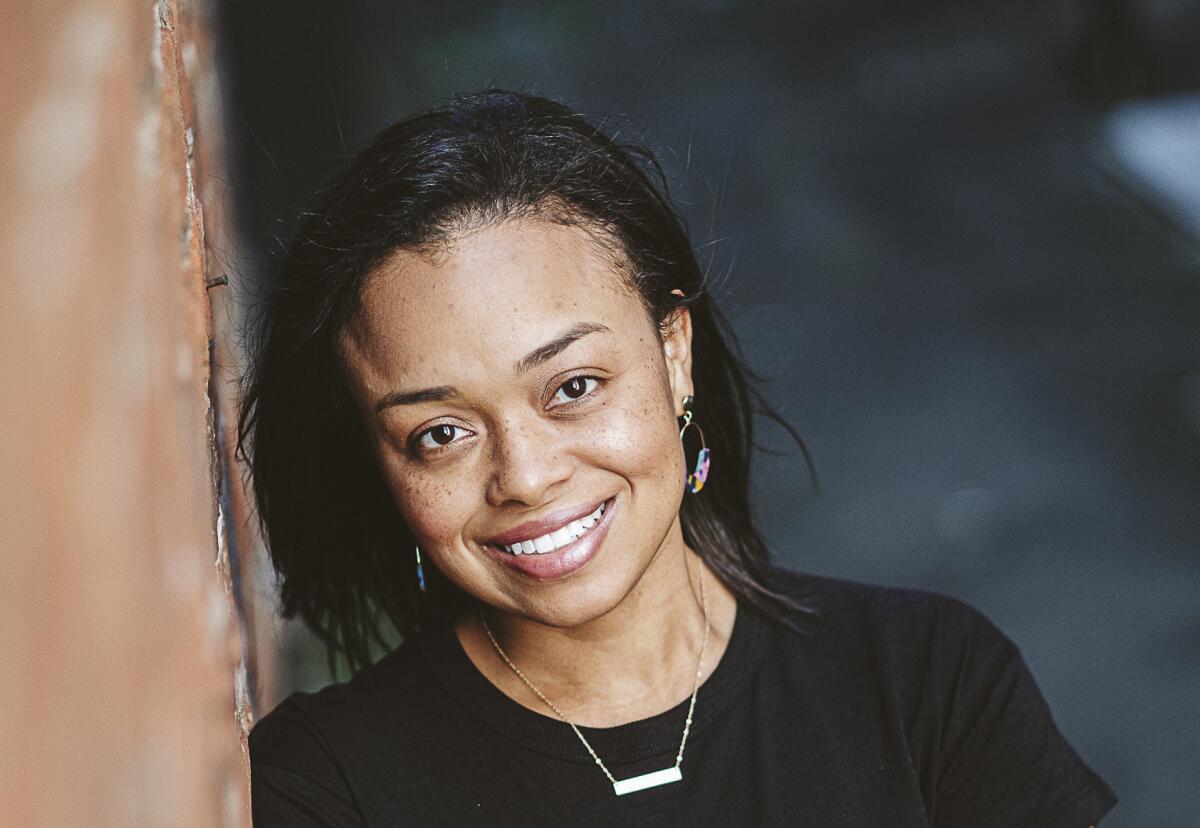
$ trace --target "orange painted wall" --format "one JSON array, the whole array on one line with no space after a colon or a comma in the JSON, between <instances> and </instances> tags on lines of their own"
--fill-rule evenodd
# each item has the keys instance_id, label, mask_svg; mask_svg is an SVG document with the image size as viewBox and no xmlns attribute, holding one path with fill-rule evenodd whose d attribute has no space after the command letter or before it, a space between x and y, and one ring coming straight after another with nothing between
<instances>
[{"instance_id":1,"label":"orange painted wall","mask_svg":"<svg viewBox=\"0 0 1200 828\"><path fill-rule=\"evenodd\" d=\"M270 658L254 659L257 638L270 635L271 616L255 584L257 542L246 521L249 508L233 473L226 498L218 499L227 450L237 363L233 285L214 285L236 253L222 141L222 102L211 9L200 1L17 0L6 4L4 46L0 51L0 379L0 823L15 825L249 825L246 732L251 720L248 674L271 693ZM249 578L235 601L230 549Z\"/></svg>"}]
</instances>

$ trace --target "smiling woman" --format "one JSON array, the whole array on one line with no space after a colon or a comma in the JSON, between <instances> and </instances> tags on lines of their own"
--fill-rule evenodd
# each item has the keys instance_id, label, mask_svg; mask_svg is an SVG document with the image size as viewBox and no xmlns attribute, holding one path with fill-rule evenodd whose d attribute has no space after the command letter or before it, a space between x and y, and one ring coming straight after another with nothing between
<instances>
[{"instance_id":1,"label":"smiling woman","mask_svg":"<svg viewBox=\"0 0 1200 828\"><path fill-rule=\"evenodd\" d=\"M363 288L362 307L346 328L342 349L349 384L382 474L404 521L439 570L458 588L493 608L545 625L574 627L612 612L641 580L681 577L683 543L677 508L682 494L683 451L676 422L683 398L691 394L688 310L676 311L662 338L635 291L629 288L609 256L584 230L531 217L508 219L471 230L439 254L399 253L370 276ZM591 561L604 547L606 560L583 577L565 578ZM603 515L591 531L571 530L570 524L597 512Z\"/></svg>"},{"instance_id":2,"label":"smiling woman","mask_svg":"<svg viewBox=\"0 0 1200 828\"><path fill-rule=\"evenodd\" d=\"M606 824L1021 825L1088 826L1116 801L1060 735L1014 645L978 612L946 596L848 583L774 568L749 516L749 464L753 410L775 416L747 380L681 224L653 180L653 159L609 139L563 106L541 98L490 90L397 123L373 140L323 192L288 251L267 302L239 428L287 615L298 615L357 670L353 679L315 693L295 693L257 724L251 737L255 821L261 825ZM372 665L368 653L393 626L405 642Z\"/></svg>"}]
</instances>

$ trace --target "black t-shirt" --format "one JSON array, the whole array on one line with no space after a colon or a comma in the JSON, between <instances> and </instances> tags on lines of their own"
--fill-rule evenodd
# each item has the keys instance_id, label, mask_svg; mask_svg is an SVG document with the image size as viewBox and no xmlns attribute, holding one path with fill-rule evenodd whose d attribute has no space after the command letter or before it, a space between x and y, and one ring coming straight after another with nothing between
<instances>
[{"instance_id":1,"label":"black t-shirt","mask_svg":"<svg viewBox=\"0 0 1200 828\"><path fill-rule=\"evenodd\" d=\"M345 682L311 693L294 693L256 725L250 736L255 826L576 825L930 826L1088 828L1117 802L1109 787L1084 764L1060 733L1016 647L979 612L955 599L924 591L892 589L778 570L775 585L819 612L799 620L803 634L764 618L740 601L726 653L699 691L679 782L619 797L566 723L521 707L498 690L471 663L448 626L428 630ZM689 700L674 708L647 719L610 728L580 728L616 779L674 765Z\"/></svg>"}]
</instances>

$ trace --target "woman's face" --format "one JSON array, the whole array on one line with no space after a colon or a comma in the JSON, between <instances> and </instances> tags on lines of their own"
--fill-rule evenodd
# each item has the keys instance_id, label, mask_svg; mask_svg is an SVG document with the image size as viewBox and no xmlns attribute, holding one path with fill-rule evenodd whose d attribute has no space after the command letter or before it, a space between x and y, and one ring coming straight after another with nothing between
<instances>
[{"instance_id":1,"label":"woman's face","mask_svg":"<svg viewBox=\"0 0 1200 828\"><path fill-rule=\"evenodd\" d=\"M664 338L608 253L583 229L534 219L515 219L469 232L437 255L399 254L365 280L362 308L343 333L342 352L350 383L393 498L423 551L451 581L486 604L555 626L575 626L609 611L634 590L654 561L684 550L677 516L684 484L684 460L676 421L683 396L690 394L690 322L686 309L677 313L671 332ZM413 550L396 548L396 555L411 556Z\"/></svg>"}]
</instances>

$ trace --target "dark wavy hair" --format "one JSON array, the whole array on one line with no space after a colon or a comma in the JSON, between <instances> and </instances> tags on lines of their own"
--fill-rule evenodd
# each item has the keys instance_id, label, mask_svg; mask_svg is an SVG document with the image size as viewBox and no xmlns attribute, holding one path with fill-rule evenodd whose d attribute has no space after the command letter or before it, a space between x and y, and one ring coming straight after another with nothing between
<instances>
[{"instance_id":1,"label":"dark wavy hair","mask_svg":"<svg viewBox=\"0 0 1200 828\"><path fill-rule=\"evenodd\" d=\"M343 374L338 337L359 306L364 278L399 250L424 251L450 241L465 228L525 215L586 227L605 240L622 261L624 274L661 330L673 309L685 304L692 317L695 414L713 454L713 473L700 494L684 497L681 508L682 535L734 593L765 614L794 625L795 610L808 611L769 586L767 547L752 521L748 497L754 411L778 421L798 443L812 472L811 459L800 437L765 401L732 344L732 330L715 305L682 223L669 202L665 176L648 149L619 144L565 106L545 98L487 89L398 122L380 132L318 192L294 239L284 249L253 332L239 415L237 451L251 472L259 517L275 568L281 577L281 610L286 618L298 616L324 641L331 671L340 654L352 671L370 664L375 645L387 648L385 621L403 638L414 634L434 619L451 617L467 596L430 566L427 593L418 591L412 552L415 542L381 476Z\"/></svg>"}]
</instances>

